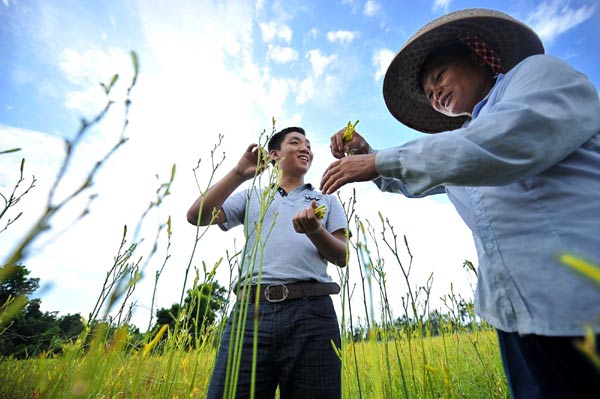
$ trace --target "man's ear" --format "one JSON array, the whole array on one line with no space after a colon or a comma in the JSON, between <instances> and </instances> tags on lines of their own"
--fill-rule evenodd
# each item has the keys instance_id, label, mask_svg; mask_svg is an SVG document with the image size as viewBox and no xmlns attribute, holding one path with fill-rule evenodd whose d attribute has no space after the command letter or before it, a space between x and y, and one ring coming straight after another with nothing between
<instances>
[{"instance_id":1,"label":"man's ear","mask_svg":"<svg viewBox=\"0 0 600 399\"><path fill-rule=\"evenodd\" d=\"M269 151L269 157L274 161L278 161L279 159L279 157L278 150L273 149Z\"/></svg>"}]
</instances>

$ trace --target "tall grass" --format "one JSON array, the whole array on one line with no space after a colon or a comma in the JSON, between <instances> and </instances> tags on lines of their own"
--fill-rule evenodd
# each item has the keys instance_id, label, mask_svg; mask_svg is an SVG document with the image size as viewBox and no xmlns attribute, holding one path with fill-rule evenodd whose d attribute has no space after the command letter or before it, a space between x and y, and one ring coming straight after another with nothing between
<instances>
[{"instance_id":1,"label":"tall grass","mask_svg":"<svg viewBox=\"0 0 600 399\"><path fill-rule=\"evenodd\" d=\"M101 345L97 343L83 354L73 347L67 348L62 356L44 357L19 361L10 359L0 359L0 397L5 398L77 398L81 397L200 398L205 396L217 348L205 346L189 351L179 351L172 348L148 355L132 354L126 350L126 332ZM425 338L423 348L408 347L401 339L390 341L369 340L357 342L345 341L341 353L343 361L343 398L507 398L507 389L497 351L495 332L482 331L469 338L463 334ZM431 361L427 366L430 391L426 396L422 394L426 383L419 372L415 376L415 384L403 385L398 361L408 363L410 356L417 357L422 349L427 352ZM399 357L389 356L389 346L397 346ZM166 366L171 356L176 358L171 370ZM354 353L359 363L346 362ZM473 340L477 340L478 350L473 348ZM417 362L417 366L426 366Z\"/></svg>"}]
</instances>

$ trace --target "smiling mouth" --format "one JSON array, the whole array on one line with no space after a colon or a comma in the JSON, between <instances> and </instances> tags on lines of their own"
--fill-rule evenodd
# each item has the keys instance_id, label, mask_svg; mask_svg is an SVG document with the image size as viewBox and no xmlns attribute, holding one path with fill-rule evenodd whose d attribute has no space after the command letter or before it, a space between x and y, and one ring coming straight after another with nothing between
<instances>
[{"instance_id":1,"label":"smiling mouth","mask_svg":"<svg viewBox=\"0 0 600 399\"><path fill-rule=\"evenodd\" d=\"M444 96L440 102L442 106L446 109L448 109L448 105L449 105L452 94L452 92L450 92Z\"/></svg>"},{"instance_id":2,"label":"smiling mouth","mask_svg":"<svg viewBox=\"0 0 600 399\"><path fill-rule=\"evenodd\" d=\"M303 155L304 156L299 156L299 159L303 160L307 162L309 162L309 158L308 157Z\"/></svg>"}]
</instances>

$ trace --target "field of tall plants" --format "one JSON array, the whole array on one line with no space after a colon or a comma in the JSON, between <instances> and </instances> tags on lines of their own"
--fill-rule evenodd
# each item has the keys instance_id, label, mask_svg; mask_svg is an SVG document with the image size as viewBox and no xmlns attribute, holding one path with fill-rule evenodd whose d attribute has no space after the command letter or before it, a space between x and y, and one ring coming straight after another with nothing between
<instances>
[{"instance_id":1,"label":"field of tall plants","mask_svg":"<svg viewBox=\"0 0 600 399\"><path fill-rule=\"evenodd\" d=\"M163 266L169 258L171 225L170 218L155 231L154 237L167 236L164 251L157 251L158 238L142 257L138 245L141 240L125 227L120 247L108 271L95 307L82 321L83 329L75 338L57 341L54 350L19 358L11 356L0 358L0 398L201 398L205 396L222 330L230 314L236 326L259 321L244 319L231 311L235 297L229 288L217 298L211 287L217 286L216 270L226 269L230 277L229 285L240 274L242 259L256 259L250 268L260 271L262 247L257 246L226 254L212 266L201 260L202 267L193 267L192 260L198 248L202 246L206 228L197 227L195 242L185 274L179 306L169 314L169 323L150 325L144 334L130 324L131 297L142 276L140 259L150 259L158 252L164 253ZM342 334L342 347L331 346L342 360L344 398L507 398L508 394L494 330L474 315L472 302L451 291L442 298L444 309L431 309L432 276L424 285L415 285L411 276L413 257L406 237L398 235L392 223L381 212L377 221L364 220L355 210L356 193L343 200L349 227L348 257L354 259L351 266L337 270L342 293L335 297ZM74 138L66 139L63 163L53 183L43 212L11 252L3 257L0 281L7 281L17 265L26 264L28 254L37 237L48 230L55 215L92 187L97 172L126 141L131 92L137 81L138 61L136 54L131 53L135 75L127 90L123 128L120 138L106 153L102 154L80 183L73 186L69 194L57 200L56 189L62 183L78 145L115 105L111 99L95 118L84 120ZM17 216L2 222L8 228L19 219L19 200L35 188L35 177L28 185L23 176L27 164L24 159L20 165L20 177L11 192L2 195L4 206L0 219L14 210ZM26 295L9 295L4 303L0 303L0 335L9 330L15 318L28 304ZM169 180L159 186L156 197L141 216L136 231L150 211L159 207L170 192L176 169L174 165ZM221 163L217 142L208 161L197 165L211 168L209 181L197 181L200 193L209 187ZM275 167L252 181L253 186L268 186L277 181L279 173ZM239 356L234 348L230 364L230 398L235 396L235 379ZM387 282L386 269L400 268L404 281ZM403 292L400 303L390 303L390 286ZM103 88L108 96L118 78L116 74ZM160 267L155 276L152 309L158 281L162 272ZM476 273L476 268L465 260L465 273ZM270 135L263 131L258 140L264 144ZM271 198L264 197L264 211L268 208ZM7 149L0 153L16 152L20 149ZM185 292L194 294L184 301ZM212 309L207 303L216 304L218 309ZM242 302L241 307L255 305ZM218 317L207 317L211 311ZM232 347L238 347L234 338Z\"/></svg>"}]
</instances>

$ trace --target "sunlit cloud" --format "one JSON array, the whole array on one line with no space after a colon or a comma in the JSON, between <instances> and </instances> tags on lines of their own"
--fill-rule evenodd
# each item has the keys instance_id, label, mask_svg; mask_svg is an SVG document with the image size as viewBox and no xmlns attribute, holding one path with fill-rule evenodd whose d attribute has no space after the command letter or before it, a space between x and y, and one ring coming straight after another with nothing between
<instances>
[{"instance_id":1,"label":"sunlit cloud","mask_svg":"<svg viewBox=\"0 0 600 399\"><path fill-rule=\"evenodd\" d=\"M376 68L374 76L375 81L379 81L385 74L391 62L395 55L395 53L388 49L380 49L373 53L372 61L372 65Z\"/></svg>"},{"instance_id":2,"label":"sunlit cloud","mask_svg":"<svg viewBox=\"0 0 600 399\"><path fill-rule=\"evenodd\" d=\"M434 0L433 8L432 6L433 11L444 10L442 11L447 12L452 1L453 0Z\"/></svg>"},{"instance_id":3,"label":"sunlit cloud","mask_svg":"<svg viewBox=\"0 0 600 399\"><path fill-rule=\"evenodd\" d=\"M597 9L597 5L583 5L578 8L572 8L569 1L561 0L555 0L550 2L544 2L538 5L536 9L528 16L525 22L532 27L544 42L551 43L560 35L573 28L592 17Z\"/></svg>"},{"instance_id":4,"label":"sunlit cloud","mask_svg":"<svg viewBox=\"0 0 600 399\"><path fill-rule=\"evenodd\" d=\"M299 88L298 95L296 98L296 102L301 105L306 103L309 100L314 97L315 89L314 80L311 76L302 81Z\"/></svg>"},{"instance_id":5,"label":"sunlit cloud","mask_svg":"<svg viewBox=\"0 0 600 399\"><path fill-rule=\"evenodd\" d=\"M298 52L292 48L288 47L274 46L269 49L269 58L277 63L284 64L296 60L298 57Z\"/></svg>"},{"instance_id":6,"label":"sunlit cloud","mask_svg":"<svg viewBox=\"0 0 600 399\"><path fill-rule=\"evenodd\" d=\"M359 11L360 7L360 2L357 0L342 0L342 5L346 5L350 6L351 10L355 13Z\"/></svg>"},{"instance_id":7,"label":"sunlit cloud","mask_svg":"<svg viewBox=\"0 0 600 399\"><path fill-rule=\"evenodd\" d=\"M381 4L376 1L372 0L368 0L365 4L363 10L363 14L369 17L372 17L378 14L381 10Z\"/></svg>"},{"instance_id":8,"label":"sunlit cloud","mask_svg":"<svg viewBox=\"0 0 600 399\"><path fill-rule=\"evenodd\" d=\"M126 75L131 75L131 57L124 50L117 48L111 48L105 51L96 49L80 52L66 47L59 56L59 66L67 80L76 85L79 89L65 93L65 106L69 109L87 113L100 108L106 101L106 97L99 83L109 84L113 75L118 74L120 80L126 79Z\"/></svg>"},{"instance_id":9,"label":"sunlit cloud","mask_svg":"<svg viewBox=\"0 0 600 399\"><path fill-rule=\"evenodd\" d=\"M327 67L328 66L337 60L337 56L335 54L327 56L323 55L319 49L313 49L308 52L306 56L309 60L312 67L312 70L315 77L318 77L322 75Z\"/></svg>"},{"instance_id":10,"label":"sunlit cloud","mask_svg":"<svg viewBox=\"0 0 600 399\"><path fill-rule=\"evenodd\" d=\"M347 45L354 41L358 36L358 32L354 31L338 30L340 31L331 31L327 33L327 39L333 43L337 42L343 45Z\"/></svg>"},{"instance_id":11,"label":"sunlit cloud","mask_svg":"<svg viewBox=\"0 0 600 399\"><path fill-rule=\"evenodd\" d=\"M268 43L273 41L275 39L279 39L287 43L290 43L292 38L293 32L288 26L284 24L280 24L274 21L266 23L260 23L259 26L261 30L263 40Z\"/></svg>"}]
</instances>

